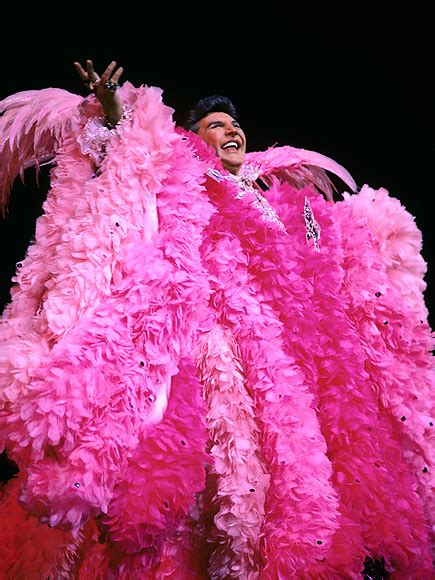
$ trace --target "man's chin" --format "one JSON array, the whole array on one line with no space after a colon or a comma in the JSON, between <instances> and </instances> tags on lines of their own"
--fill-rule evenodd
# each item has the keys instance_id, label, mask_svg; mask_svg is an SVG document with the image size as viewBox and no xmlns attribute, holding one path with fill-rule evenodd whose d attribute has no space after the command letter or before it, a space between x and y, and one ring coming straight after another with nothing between
<instances>
[{"instance_id":1,"label":"man's chin","mask_svg":"<svg viewBox=\"0 0 435 580\"><path fill-rule=\"evenodd\" d=\"M239 159L225 159L221 158L222 166L228 171L234 174L238 173L242 165L242 161Z\"/></svg>"}]
</instances>

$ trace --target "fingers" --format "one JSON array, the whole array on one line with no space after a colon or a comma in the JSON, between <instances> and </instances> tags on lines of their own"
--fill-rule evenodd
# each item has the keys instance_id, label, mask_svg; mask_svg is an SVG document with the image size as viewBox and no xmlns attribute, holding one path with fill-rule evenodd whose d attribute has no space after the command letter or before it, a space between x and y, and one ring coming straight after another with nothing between
<instances>
[{"instance_id":1,"label":"fingers","mask_svg":"<svg viewBox=\"0 0 435 580\"><path fill-rule=\"evenodd\" d=\"M103 83L103 84L110 79L114 70L116 66L116 62L114 61L112 61L103 73L101 77L101 83Z\"/></svg>"},{"instance_id":2,"label":"fingers","mask_svg":"<svg viewBox=\"0 0 435 580\"><path fill-rule=\"evenodd\" d=\"M82 80L83 81L87 80L87 73L83 68L79 62L73 62L74 66L80 76Z\"/></svg>"},{"instance_id":3,"label":"fingers","mask_svg":"<svg viewBox=\"0 0 435 580\"><path fill-rule=\"evenodd\" d=\"M96 74L94 68L92 60L86 60L86 71L79 62L73 62L75 68L83 81L88 81L94 83L98 81L103 84L109 80L114 83L117 83L124 70L122 67L116 68L117 64L116 61L112 61L103 73L101 78Z\"/></svg>"},{"instance_id":4,"label":"fingers","mask_svg":"<svg viewBox=\"0 0 435 580\"><path fill-rule=\"evenodd\" d=\"M87 79L92 82L96 82L99 78L97 74L96 74L94 70L93 62L92 60L88 60L86 61Z\"/></svg>"},{"instance_id":5,"label":"fingers","mask_svg":"<svg viewBox=\"0 0 435 580\"><path fill-rule=\"evenodd\" d=\"M79 62L73 62L74 66L83 81L89 81L94 82L99 79L98 75L94 72L93 62L90 60L86 60L86 71Z\"/></svg>"},{"instance_id":6,"label":"fingers","mask_svg":"<svg viewBox=\"0 0 435 580\"><path fill-rule=\"evenodd\" d=\"M112 76L111 82L112 81L113 83L117 83L124 70L122 67L119 67Z\"/></svg>"}]
</instances>

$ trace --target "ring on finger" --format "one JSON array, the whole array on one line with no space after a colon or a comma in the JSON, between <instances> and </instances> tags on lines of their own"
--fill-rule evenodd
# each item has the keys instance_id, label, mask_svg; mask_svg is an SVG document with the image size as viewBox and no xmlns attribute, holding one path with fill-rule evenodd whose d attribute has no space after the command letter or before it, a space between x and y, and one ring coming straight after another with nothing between
<instances>
[{"instance_id":1,"label":"ring on finger","mask_svg":"<svg viewBox=\"0 0 435 580\"><path fill-rule=\"evenodd\" d=\"M104 88L110 92L112 92L114 93L117 89L119 85L118 82L108 81L104 83Z\"/></svg>"},{"instance_id":2,"label":"ring on finger","mask_svg":"<svg viewBox=\"0 0 435 580\"><path fill-rule=\"evenodd\" d=\"M89 90L89 91L93 92L98 84L99 83L99 79L93 79L95 80L87 79L84 81L85 87L86 85Z\"/></svg>"}]
</instances>

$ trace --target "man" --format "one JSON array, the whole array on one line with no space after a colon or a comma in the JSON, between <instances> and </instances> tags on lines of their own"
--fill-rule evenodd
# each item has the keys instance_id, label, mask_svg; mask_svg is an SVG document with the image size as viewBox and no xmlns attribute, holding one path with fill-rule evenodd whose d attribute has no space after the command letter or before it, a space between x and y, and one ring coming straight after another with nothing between
<instances>
[{"instance_id":1,"label":"man","mask_svg":"<svg viewBox=\"0 0 435 580\"><path fill-rule=\"evenodd\" d=\"M426 351L431 331L422 324L421 271L413 219L384 192L365 187L336 205L322 197L332 193L327 171L336 173L353 190L354 182L342 167L320 154L284 146L246 154L246 140L230 102L222 97L204 99L190 113L187 132L176 128L157 88L117 87L122 70L113 62L99 79L90 60L85 67L74 65L97 99L37 92L19 101L19 117L12 107L5 112L2 142L33 152L33 130L44 137L45 153L52 133L56 140L56 168L35 243L17 271L17 287L5 316L1 364L4 411L0 435L10 455L20 467L20 504L37 517L48 543L39 550L46 558L43 576L54 571L69 549L69 572L85 577L108 571L118 577L149 574L208 575L212 577L354 577L363 571L365 557L384 558L388 567L403 575L430 570L427 522L432 511L425 461L429 450L430 366ZM38 126L49 97L50 111L62 110L65 97L72 103L63 125ZM413 260L401 262L401 244L413 249ZM22 522L22 507L10 500ZM14 126L15 141L8 132Z\"/></svg>"}]
</instances>

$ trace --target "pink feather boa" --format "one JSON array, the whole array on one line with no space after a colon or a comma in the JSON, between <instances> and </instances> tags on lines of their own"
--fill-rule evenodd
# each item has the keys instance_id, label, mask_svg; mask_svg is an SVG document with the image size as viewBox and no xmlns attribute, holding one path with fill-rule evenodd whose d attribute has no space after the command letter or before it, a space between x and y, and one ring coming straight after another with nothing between
<instances>
[{"instance_id":1,"label":"pink feather boa","mask_svg":"<svg viewBox=\"0 0 435 580\"><path fill-rule=\"evenodd\" d=\"M250 190L240 200L234 182L205 176L207 168L223 171L212 151L196 137L174 128L170 109L162 105L160 89L124 86L122 92L135 114L105 145L105 156L99 171L80 149L87 120L98 112L93 101L84 101L70 116L70 128L58 145L52 187L37 226L36 240L17 272L12 300L2 318L0 350L0 442L21 468L20 502L33 517L31 525L61 527L72 573L79 578L112 577L129 578L134 574L157 579L176 572L178 578L209 577L271 578L301 576L305 578L360 577L365 556L383 557L389 570L399 577L430 573L429 524L433 513L431 475L433 419L430 335L422 293L424 285L419 233L410 215L384 191L367 188L337 204L326 201L312 188L329 186L325 170L336 172L353 189L353 181L343 168L319 154L288 148L274 148L246 156L252 170L271 185L267 196L287 232L261 213ZM36 575L67 568L56 537L48 535L44 563L24 564ZM321 230L319 253L307 241L304 205L307 199ZM3 530L5 547L12 538Z\"/></svg>"}]
</instances>

